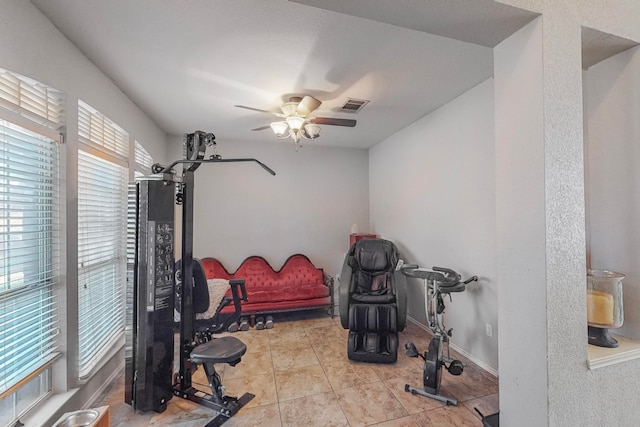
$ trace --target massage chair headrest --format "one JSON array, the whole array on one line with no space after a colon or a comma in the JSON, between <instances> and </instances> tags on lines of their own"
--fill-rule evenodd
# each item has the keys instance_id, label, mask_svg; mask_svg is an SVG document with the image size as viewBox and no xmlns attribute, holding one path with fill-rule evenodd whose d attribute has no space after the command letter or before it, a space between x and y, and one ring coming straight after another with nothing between
<instances>
[{"instance_id":1,"label":"massage chair headrest","mask_svg":"<svg viewBox=\"0 0 640 427\"><path fill-rule=\"evenodd\" d=\"M389 241L381 239L364 239L359 241L355 245L355 257L357 264L361 270L370 273L389 271L393 266L393 259L395 251L393 244Z\"/></svg>"}]
</instances>

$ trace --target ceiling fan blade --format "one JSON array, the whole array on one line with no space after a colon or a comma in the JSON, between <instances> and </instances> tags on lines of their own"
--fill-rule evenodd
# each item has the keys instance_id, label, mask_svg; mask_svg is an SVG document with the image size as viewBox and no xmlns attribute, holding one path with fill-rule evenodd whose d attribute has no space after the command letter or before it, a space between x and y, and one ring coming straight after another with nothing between
<instances>
[{"instance_id":1,"label":"ceiling fan blade","mask_svg":"<svg viewBox=\"0 0 640 427\"><path fill-rule=\"evenodd\" d=\"M276 115L280 114L278 113L266 110L256 108L240 105L233 105L236 107L250 110L260 112Z\"/></svg>"},{"instance_id":2,"label":"ceiling fan blade","mask_svg":"<svg viewBox=\"0 0 640 427\"><path fill-rule=\"evenodd\" d=\"M315 117L310 120L310 122L315 124L322 125L330 125L350 127L356 127L356 120L348 119L331 118L321 117Z\"/></svg>"},{"instance_id":3,"label":"ceiling fan blade","mask_svg":"<svg viewBox=\"0 0 640 427\"><path fill-rule=\"evenodd\" d=\"M296 109L297 114L301 116L305 116L309 114L318 108L322 103L322 102L311 96L307 95L302 98L302 99L299 103Z\"/></svg>"},{"instance_id":4,"label":"ceiling fan blade","mask_svg":"<svg viewBox=\"0 0 640 427\"><path fill-rule=\"evenodd\" d=\"M251 131L259 131L264 130L270 128L270 125L264 125L266 126L262 126L257 128L251 129Z\"/></svg>"}]
</instances>

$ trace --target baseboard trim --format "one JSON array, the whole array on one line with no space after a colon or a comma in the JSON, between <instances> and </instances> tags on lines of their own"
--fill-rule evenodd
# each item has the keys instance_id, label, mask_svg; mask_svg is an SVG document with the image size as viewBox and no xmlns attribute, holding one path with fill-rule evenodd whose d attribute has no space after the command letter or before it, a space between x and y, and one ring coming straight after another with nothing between
<instances>
[{"instance_id":1,"label":"baseboard trim","mask_svg":"<svg viewBox=\"0 0 640 427\"><path fill-rule=\"evenodd\" d=\"M484 362L453 343L450 341L451 348L465 357L493 376L497 378L499 376L498 371ZM407 314L407 319L420 328L428 332L431 332L429 328L415 319L408 315Z\"/></svg>"}]
</instances>

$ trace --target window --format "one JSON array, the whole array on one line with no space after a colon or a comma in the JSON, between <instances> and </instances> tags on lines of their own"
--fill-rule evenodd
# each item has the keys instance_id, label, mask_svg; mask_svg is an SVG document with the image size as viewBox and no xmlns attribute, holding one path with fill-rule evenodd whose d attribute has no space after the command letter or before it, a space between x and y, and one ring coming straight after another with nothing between
<instances>
[{"instance_id":1,"label":"window","mask_svg":"<svg viewBox=\"0 0 640 427\"><path fill-rule=\"evenodd\" d=\"M26 77L15 74L0 68L0 106L30 120L31 121L43 125L51 129L58 129L63 122L63 108L64 102L62 93L54 89Z\"/></svg>"},{"instance_id":2,"label":"window","mask_svg":"<svg viewBox=\"0 0 640 427\"><path fill-rule=\"evenodd\" d=\"M0 424L12 423L50 391L51 365L58 355L56 337L58 328L56 288L59 278L60 251L59 153L58 142L61 136L52 129L60 128L63 118L63 97L61 93L34 81L5 70L0 70L0 326Z\"/></svg>"},{"instance_id":3,"label":"window","mask_svg":"<svg viewBox=\"0 0 640 427\"><path fill-rule=\"evenodd\" d=\"M129 135L122 128L82 101L79 101L78 118L78 130L80 142L87 146L92 146L112 157L118 158L126 162L129 155Z\"/></svg>"},{"instance_id":4,"label":"window","mask_svg":"<svg viewBox=\"0 0 640 427\"><path fill-rule=\"evenodd\" d=\"M135 162L135 178L138 178L147 175L151 174L151 168L154 162L151 156L138 141L135 141L135 152L134 156Z\"/></svg>"},{"instance_id":5,"label":"window","mask_svg":"<svg viewBox=\"0 0 640 427\"><path fill-rule=\"evenodd\" d=\"M126 276L126 219L128 168L124 156L128 151L128 134L100 113L79 101L79 130L81 146L78 155L78 248L79 372L81 378L87 377L110 349L123 337L124 325L124 295Z\"/></svg>"}]
</instances>

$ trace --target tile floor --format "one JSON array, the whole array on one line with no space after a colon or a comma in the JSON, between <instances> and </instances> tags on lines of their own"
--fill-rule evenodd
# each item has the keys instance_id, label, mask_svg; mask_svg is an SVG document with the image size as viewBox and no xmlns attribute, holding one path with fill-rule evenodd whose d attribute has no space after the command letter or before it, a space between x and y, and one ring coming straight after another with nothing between
<instances>
[{"instance_id":1,"label":"tile floor","mask_svg":"<svg viewBox=\"0 0 640 427\"><path fill-rule=\"evenodd\" d=\"M422 386L422 358L408 358L404 353L404 343L412 340L421 352L427 349L430 334L411 322L400 335L400 346L397 363L390 365L356 363L348 360L346 347L347 331L341 327L339 317L317 316L293 321L277 318L273 329L238 332L232 334L247 344L247 353L236 367L221 365L218 370L229 395L239 396L248 391L257 396L227 422L224 426L380 426L389 427L412 426L483 426L480 417L472 408L476 407L486 415L498 411L498 382L496 378L472 363L462 358L468 365L463 374L456 377L444 372L441 393L459 399L459 406L447 406L434 400L404 392L404 384ZM134 427L161 426L202 427L216 415L214 411L174 396L163 414L137 412L123 402L124 390L124 372L104 392L93 406L110 405L111 426L129 426ZM195 387L210 392L202 369L198 368L193 378Z\"/></svg>"}]
</instances>

